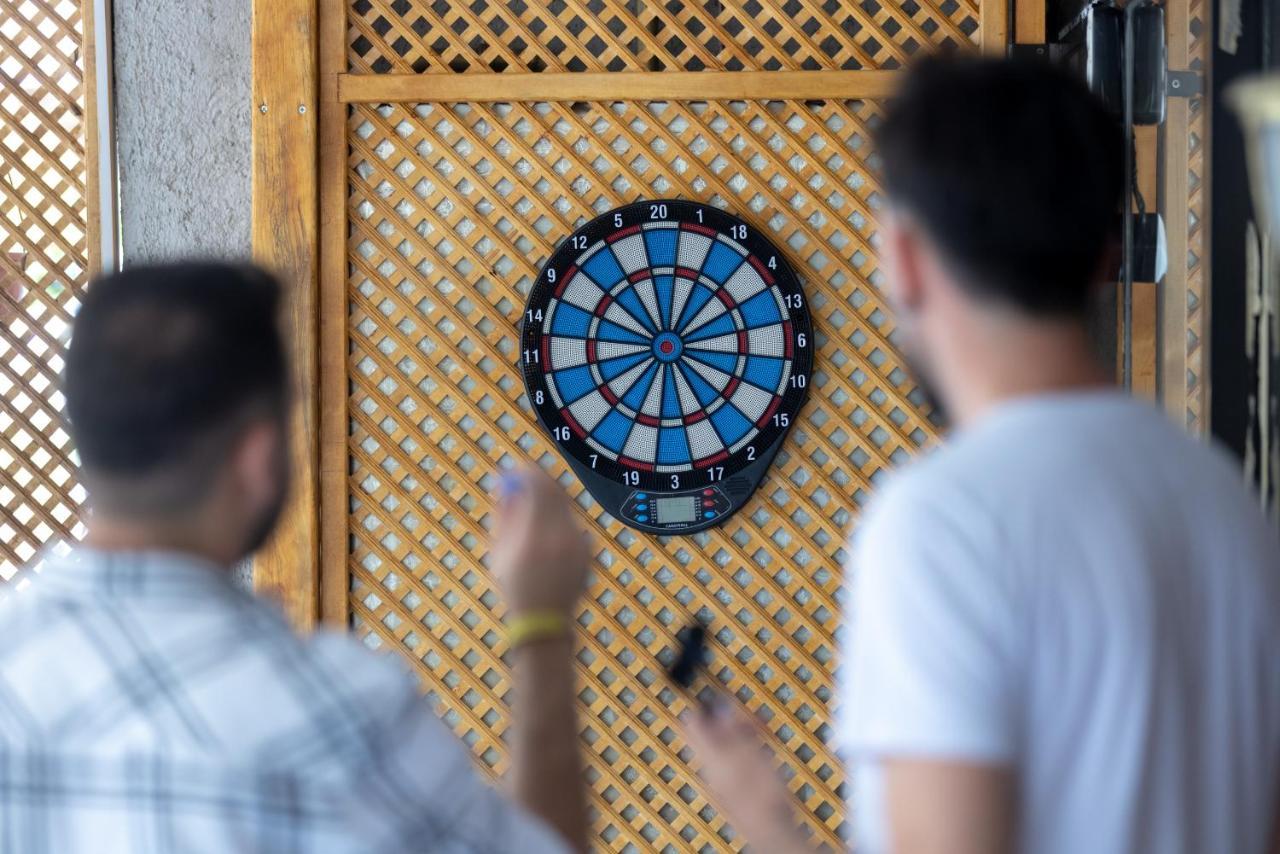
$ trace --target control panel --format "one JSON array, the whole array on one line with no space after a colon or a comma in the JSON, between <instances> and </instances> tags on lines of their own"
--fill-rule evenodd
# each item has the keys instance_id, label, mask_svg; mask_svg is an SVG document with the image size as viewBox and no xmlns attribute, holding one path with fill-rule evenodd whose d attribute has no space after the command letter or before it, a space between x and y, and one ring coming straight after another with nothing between
<instances>
[{"instance_id":1,"label":"control panel","mask_svg":"<svg viewBox=\"0 0 1280 854\"><path fill-rule=\"evenodd\" d=\"M732 502L717 485L683 492L655 494L643 491L632 491L623 503L622 512L625 519L651 529L657 529L674 533L695 526L701 527L713 522L732 510Z\"/></svg>"}]
</instances>

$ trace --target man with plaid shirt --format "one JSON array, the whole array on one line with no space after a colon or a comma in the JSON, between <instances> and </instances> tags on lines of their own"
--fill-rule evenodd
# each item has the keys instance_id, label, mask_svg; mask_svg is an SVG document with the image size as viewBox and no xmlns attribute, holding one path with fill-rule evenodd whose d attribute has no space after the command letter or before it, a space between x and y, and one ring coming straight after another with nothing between
<instances>
[{"instance_id":1,"label":"man with plaid shirt","mask_svg":"<svg viewBox=\"0 0 1280 854\"><path fill-rule=\"evenodd\" d=\"M85 546L47 560L33 583L0 605L0 852L551 852L586 848L586 822L573 702L570 615L584 584L588 550L563 497L549 481L531 474L508 480L491 555L510 607L516 708L511 719L511 798L488 786L473 769L470 755L432 714L407 670L336 633L297 637L275 609L234 587L229 568L261 545L278 516L288 481L285 429L287 367L276 323L280 287L261 271L218 264L189 264L131 270L94 283L78 316L66 368L67 409L92 506Z\"/></svg>"}]
</instances>

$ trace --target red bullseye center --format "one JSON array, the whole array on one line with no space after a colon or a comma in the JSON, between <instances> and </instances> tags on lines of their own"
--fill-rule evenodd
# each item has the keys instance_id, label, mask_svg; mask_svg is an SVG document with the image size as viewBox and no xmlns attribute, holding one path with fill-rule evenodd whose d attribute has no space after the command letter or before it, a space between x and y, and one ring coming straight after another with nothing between
<instances>
[{"instance_id":1,"label":"red bullseye center","mask_svg":"<svg viewBox=\"0 0 1280 854\"><path fill-rule=\"evenodd\" d=\"M654 339L652 351L659 361L665 364L670 364L679 359L682 351L682 343L678 336L672 332L663 331Z\"/></svg>"}]
</instances>

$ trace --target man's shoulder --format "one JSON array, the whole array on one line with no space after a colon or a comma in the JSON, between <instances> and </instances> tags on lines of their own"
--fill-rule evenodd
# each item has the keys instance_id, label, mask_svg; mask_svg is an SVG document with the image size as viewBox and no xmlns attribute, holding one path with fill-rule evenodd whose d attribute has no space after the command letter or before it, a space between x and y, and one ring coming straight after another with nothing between
<instances>
[{"instance_id":1,"label":"man's shoulder","mask_svg":"<svg viewBox=\"0 0 1280 854\"><path fill-rule=\"evenodd\" d=\"M1188 435L1151 404L1114 392L1016 403L970 429L964 430L890 475L873 509L912 513L930 509L1003 515L1016 505L1058 512L1062 503L1071 504L1069 490L1095 486L1124 490L1126 482L1137 484L1162 479L1174 486L1201 484L1201 488L1175 490L1188 497L1204 494L1206 500L1239 499L1246 495L1237 466L1216 444Z\"/></svg>"},{"instance_id":2,"label":"man's shoulder","mask_svg":"<svg viewBox=\"0 0 1280 854\"><path fill-rule=\"evenodd\" d=\"M192 673L187 692L194 707L206 721L214 744L220 743L240 761L279 772L304 774L312 782L348 778L355 769L375 762L387 745L387 738L410 719L431 716L415 681L398 659L368 649L351 636L324 628L301 636L288 628L259 637L228 653L232 660L204 675Z\"/></svg>"},{"instance_id":3,"label":"man's shoulder","mask_svg":"<svg viewBox=\"0 0 1280 854\"><path fill-rule=\"evenodd\" d=\"M101 600L34 589L0 605L0 620L12 641L0 662L0 684L7 699L0 737L97 751L114 744L122 750L149 750L281 770L336 768L365 761L376 748L375 735L395 723L396 716L428 712L412 676L396 659L369 650L349 636L326 630L298 636L271 604L245 595L212 597L202 603L143 602L128 598Z\"/></svg>"},{"instance_id":4,"label":"man's shoulder","mask_svg":"<svg viewBox=\"0 0 1280 854\"><path fill-rule=\"evenodd\" d=\"M987 504L983 496L983 478L972 476L976 472L971 449L943 444L886 475L856 535L875 533L882 530L897 532L904 526L917 528L922 524L936 524L964 515L969 523L984 513Z\"/></svg>"},{"instance_id":5,"label":"man's shoulder","mask_svg":"<svg viewBox=\"0 0 1280 854\"><path fill-rule=\"evenodd\" d=\"M367 648L351 635L328 629L322 629L299 639L302 657L313 669L316 681L327 682L336 702L360 706L367 709L356 716L388 718L406 713L407 707L424 707L418 681L399 657ZM299 688L304 694L309 690L299 682Z\"/></svg>"},{"instance_id":6,"label":"man's shoulder","mask_svg":"<svg viewBox=\"0 0 1280 854\"><path fill-rule=\"evenodd\" d=\"M208 680L202 691L202 708L228 741L238 741L246 757L255 763L283 770L309 769L308 773L345 773L342 769L371 761L381 749L385 737L405 715L429 714L414 680L400 662L366 648L349 636L325 628L307 635L279 634L260 646L243 649L237 677Z\"/></svg>"}]
</instances>

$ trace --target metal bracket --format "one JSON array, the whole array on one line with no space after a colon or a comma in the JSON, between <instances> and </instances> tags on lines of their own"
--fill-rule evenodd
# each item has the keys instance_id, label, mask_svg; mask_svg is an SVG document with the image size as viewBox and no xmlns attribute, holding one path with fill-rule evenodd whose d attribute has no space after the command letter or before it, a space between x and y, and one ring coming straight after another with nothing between
<instances>
[{"instance_id":1,"label":"metal bracket","mask_svg":"<svg viewBox=\"0 0 1280 854\"><path fill-rule=\"evenodd\" d=\"M1190 98L1203 94L1203 77L1200 73L1192 71L1178 71L1168 70L1167 77L1166 96L1171 97Z\"/></svg>"},{"instance_id":2,"label":"metal bracket","mask_svg":"<svg viewBox=\"0 0 1280 854\"><path fill-rule=\"evenodd\" d=\"M1043 43L1027 43L1025 44L1013 44L1009 46L1008 53L1009 58L1014 59L1035 59L1046 60L1050 59L1050 45Z\"/></svg>"}]
</instances>

